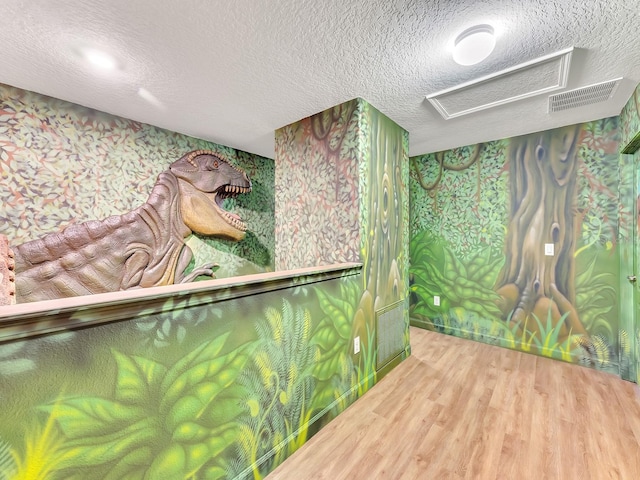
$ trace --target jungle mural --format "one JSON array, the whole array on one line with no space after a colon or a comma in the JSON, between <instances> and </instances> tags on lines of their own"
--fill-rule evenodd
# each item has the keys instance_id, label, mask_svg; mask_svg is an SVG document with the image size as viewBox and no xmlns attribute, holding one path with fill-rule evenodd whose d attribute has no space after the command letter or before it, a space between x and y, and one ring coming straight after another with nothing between
<instances>
[{"instance_id":1,"label":"jungle mural","mask_svg":"<svg viewBox=\"0 0 640 480\"><path fill-rule=\"evenodd\" d=\"M245 238L238 242L193 235L186 241L194 256L191 266L214 262L220 265L215 274L219 278L274 270L274 161L269 159L86 108L31 92L0 84L0 170L2 174L0 233L7 236L11 247L39 238L74 224L120 215L144 204L159 174L168 168L169 164L190 151L210 150L246 172L252 182L252 194L224 200L223 207L239 214L248 226Z\"/></svg>"},{"instance_id":2,"label":"jungle mural","mask_svg":"<svg viewBox=\"0 0 640 480\"><path fill-rule=\"evenodd\" d=\"M399 301L406 301L408 296L408 244L409 240L408 163L409 139L408 133L365 101L357 98L361 112L358 131L362 132L363 158L359 166L360 190L360 221L363 226L360 239L364 278L364 290L353 325L353 336L358 335L369 346L373 340L375 312ZM405 355L409 354L409 326L408 309L404 307L404 342Z\"/></svg>"},{"instance_id":3,"label":"jungle mural","mask_svg":"<svg viewBox=\"0 0 640 480\"><path fill-rule=\"evenodd\" d=\"M622 166L624 170L621 180L621 190L620 197L622 201L631 203L636 226L630 230L628 241L622 244L621 257L621 265L625 265L622 275L637 275L640 262L638 248L640 239L640 177L640 87L638 85L620 114L620 122L622 134L621 150ZM635 382L640 384L640 295L638 291L638 283L624 283L621 292L622 304L633 304L635 308L624 311L621 319L624 323L621 333L630 332L625 336L627 348L620 350L622 354L629 357L631 363L635 368ZM634 267L636 271L629 271Z\"/></svg>"},{"instance_id":4,"label":"jungle mural","mask_svg":"<svg viewBox=\"0 0 640 480\"><path fill-rule=\"evenodd\" d=\"M629 331L619 324L620 242L629 244L632 222L631 202L620 198L621 179L626 171L619 158L619 117L615 117L524 136L454 149L411 159L411 318L414 324L448 333L607 370L630 377L632 367L630 357L618 355L629 348ZM545 255L545 245L553 245L553 255ZM440 305L435 305L434 296L440 296Z\"/></svg>"},{"instance_id":5,"label":"jungle mural","mask_svg":"<svg viewBox=\"0 0 640 480\"><path fill-rule=\"evenodd\" d=\"M353 207L358 204L358 167L362 153L361 136L358 127L361 111L359 102L352 100L277 130L275 136L276 169L275 192L277 209L276 220L276 266L279 271L316 265L359 261L360 234L358 209Z\"/></svg>"},{"instance_id":6,"label":"jungle mural","mask_svg":"<svg viewBox=\"0 0 640 480\"><path fill-rule=\"evenodd\" d=\"M68 317L60 314L41 319L43 323L78 322L85 327L17 339L14 334L25 334L20 325L0 328L0 480L113 478L148 479L262 479L310 437L378 381L375 309L408 298L408 134L365 102L356 99L346 136L354 135L354 143L340 150L353 169L346 173L353 191L341 190L343 178L319 161L315 167L281 158L278 166L309 170L308 183L294 186L303 191L322 184L354 201L346 208L355 219L355 235L331 248L356 252L363 267L351 267L338 276L308 275L256 292L254 283L224 285L215 290L176 296L161 300L127 304L118 320L91 327L95 319L113 315L113 308L80 310ZM281 253L316 248L295 235L317 224L303 212L280 210L280 203L275 214L289 221L278 221L292 232ZM407 313L400 327L403 334L403 358L409 353ZM362 335L361 352L353 353L354 335ZM320 211L323 204L321 194L316 205L310 204L310 211ZM254 181L252 168L239 164ZM302 134L286 140L307 142ZM290 196L279 183L281 199Z\"/></svg>"},{"instance_id":7,"label":"jungle mural","mask_svg":"<svg viewBox=\"0 0 640 480\"><path fill-rule=\"evenodd\" d=\"M354 312L361 294L361 276L352 274L328 280L298 278L288 289L219 302L216 291L165 300L158 313L150 314L143 309L116 323L0 344L0 476L3 480L34 479L174 479L261 478L300 446L314 432L364 392L356 380L365 376L344 342L337 349L334 335L349 335ZM100 315L100 309L74 313L81 318Z\"/></svg>"},{"instance_id":8,"label":"jungle mural","mask_svg":"<svg viewBox=\"0 0 640 480\"><path fill-rule=\"evenodd\" d=\"M276 131L276 208L277 266L290 268L345 261L359 261L363 263L363 293L354 319L352 331L335 339L349 344L355 336L360 337L365 353L375 353L376 330L374 322L376 311L395 302L406 301L408 294L408 133L363 99L354 99ZM405 313L404 344L407 355L409 350L408 317ZM366 380L371 386L375 381L375 370L362 367L371 374ZM375 366L377 358L362 356L360 361Z\"/></svg>"},{"instance_id":9,"label":"jungle mural","mask_svg":"<svg viewBox=\"0 0 640 480\"><path fill-rule=\"evenodd\" d=\"M541 334L533 325L524 328L525 319L531 315L542 319L548 311L553 328L560 323L558 339L563 342L571 334L588 335L575 310L574 258L576 246L576 217L573 210L576 204L576 144L580 126L571 126L555 131L551 134L512 139L508 151L510 191L510 218L505 241L506 260L496 284L503 318L510 314L510 321L535 334ZM554 255L547 255L544 245L553 245Z\"/></svg>"},{"instance_id":10,"label":"jungle mural","mask_svg":"<svg viewBox=\"0 0 640 480\"><path fill-rule=\"evenodd\" d=\"M630 98L625 105L620 115L621 139L621 151L626 154L632 154L640 148L640 85L635 89Z\"/></svg>"}]
</instances>

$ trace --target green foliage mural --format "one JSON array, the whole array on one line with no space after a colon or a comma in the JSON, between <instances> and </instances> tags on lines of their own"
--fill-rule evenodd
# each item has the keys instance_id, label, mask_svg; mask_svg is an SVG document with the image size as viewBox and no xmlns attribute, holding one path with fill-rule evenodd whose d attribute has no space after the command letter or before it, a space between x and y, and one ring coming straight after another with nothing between
<instances>
[{"instance_id":1,"label":"green foliage mural","mask_svg":"<svg viewBox=\"0 0 640 480\"><path fill-rule=\"evenodd\" d=\"M359 362L359 374L368 386L376 382L375 367L377 360L374 342L376 334L375 315L379 309L408 298L408 222L409 218L408 193L408 133L364 100L354 99L276 131L276 157L279 172L276 182L278 264L291 268L340 261L360 261L363 265L363 282L350 331L324 332L330 338L352 345L354 337L360 337L363 350ZM405 315L404 346L407 354L409 346L409 318ZM290 187L293 183L298 187L294 192Z\"/></svg>"},{"instance_id":2,"label":"green foliage mural","mask_svg":"<svg viewBox=\"0 0 640 480\"><path fill-rule=\"evenodd\" d=\"M633 216L636 228L630 228L626 230L628 242L623 247L621 251L621 266L623 270L633 265L637 270L639 263L637 243L640 239L640 224L638 216L640 211L640 188L638 171L640 156L639 152L640 144L640 85L635 90L623 109L620 115L621 134L622 138L621 145L623 174L621 178L621 199L627 199L625 203L633 205ZM625 378L633 379L640 384L640 296L637 289L637 284L631 286L627 284L622 288L621 299L626 304L633 304L634 308L622 312L620 333L621 371L626 373Z\"/></svg>"},{"instance_id":3,"label":"green foliage mural","mask_svg":"<svg viewBox=\"0 0 640 480\"><path fill-rule=\"evenodd\" d=\"M620 115L621 135L621 151L627 154L631 154L637 151L640 146L640 85L636 87L630 98L625 105Z\"/></svg>"},{"instance_id":4,"label":"green foliage mural","mask_svg":"<svg viewBox=\"0 0 640 480\"><path fill-rule=\"evenodd\" d=\"M499 297L493 289L493 285L504 260L502 256L492 257L492 250L488 247L478 251L465 265L441 239L432 236L431 232L424 230L414 237L411 242L411 251L415 253L411 258L413 266L411 270L414 280L413 291L424 300L413 308L414 314L426 317L434 317L447 312L452 308L462 308L482 318L498 317L500 312L496 304ZM429 300L434 295L440 296L440 305L436 306Z\"/></svg>"},{"instance_id":5,"label":"green foliage mural","mask_svg":"<svg viewBox=\"0 0 640 480\"><path fill-rule=\"evenodd\" d=\"M361 291L362 278L358 275L309 284L218 303L212 294L207 302L195 302L189 297L178 306L174 299L164 300L161 312L150 316L142 310L128 320L68 333L59 333L25 341L31 345L26 352L10 343L0 344L0 352L6 360L16 360L30 352L35 370L4 369L0 375L0 388L5 406L0 413L0 464L3 480L34 479L195 479L262 478L301 446L310 436L369 388L362 382L363 370L375 367L355 359L350 350L352 325ZM172 332L183 315L192 320L180 323L182 335L166 335L161 342L148 341L150 329L138 328L142 324ZM65 355L58 354L63 345Z\"/></svg>"},{"instance_id":6,"label":"green foliage mural","mask_svg":"<svg viewBox=\"0 0 640 480\"><path fill-rule=\"evenodd\" d=\"M428 230L442 238L459 257L466 258L472 251L488 246L499 253L503 246L507 216L508 190L505 172L506 150L508 145L506 141L497 141L480 145L465 147L421 157L411 157L411 207L410 216L411 238L418 232Z\"/></svg>"},{"instance_id":7,"label":"green foliage mural","mask_svg":"<svg viewBox=\"0 0 640 480\"><path fill-rule=\"evenodd\" d=\"M312 342L318 347L320 354L319 359L314 368L314 376L319 380L315 402L319 405L337 401L333 414L335 416L372 387L376 380L376 349L371 337L374 331L366 324L367 337L363 339L361 353L357 356L350 354L356 327L360 322L362 312L358 308L362 295L361 287L355 284L343 283L340 287L340 296L327 296L322 290L317 290L321 310L324 314L312 337Z\"/></svg>"},{"instance_id":8,"label":"green foliage mural","mask_svg":"<svg viewBox=\"0 0 640 480\"><path fill-rule=\"evenodd\" d=\"M246 360L240 347L225 355L219 355L229 334L227 334L199 346L169 368L160 363L144 357L124 355L114 350L117 372L113 400L94 397L76 397L66 398L46 408L57 424L67 442L61 454L64 459L63 465L72 465L73 474L65 472L66 478L122 478L126 475L151 478L187 478L199 475L213 479L213 473L221 470L220 455L236 437L236 431L231 421L237 414L233 392L229 392Z\"/></svg>"},{"instance_id":9,"label":"green foliage mural","mask_svg":"<svg viewBox=\"0 0 640 480\"><path fill-rule=\"evenodd\" d=\"M317 362L314 368L314 374L323 387L319 395L319 402L335 399L336 392L333 387L335 382L341 383L341 364L347 362L347 355L340 356L340 352L348 352L352 339L352 321L355 316L355 308L361 296L361 288L357 285L344 283L341 287L340 295L333 297L327 295L321 290L316 291L323 316L319 323L317 328L312 337L312 342L318 347L322 360Z\"/></svg>"},{"instance_id":10,"label":"green foliage mural","mask_svg":"<svg viewBox=\"0 0 640 480\"><path fill-rule=\"evenodd\" d=\"M251 367L245 370L239 381L246 389L248 394L244 403L249 413L246 422L241 425L238 445L239 459L235 466L253 465L253 477L257 479L262 477L299 448L306 441L312 412L312 399L316 381L312 371L318 352L314 345L310 343L311 326L311 313L302 307L294 308L285 299L281 310L270 308L265 311L265 320L256 325L260 342L254 354ZM259 465L272 449L276 451L275 455ZM233 477L243 472L233 471Z\"/></svg>"},{"instance_id":11,"label":"green foliage mural","mask_svg":"<svg viewBox=\"0 0 640 480\"><path fill-rule=\"evenodd\" d=\"M619 144L618 117L550 131L450 150L411 159L411 319L414 324L451 334L616 372L624 366L618 353L630 344L619 335L620 242L629 242L629 227L633 221L629 202L621 202L620 192L622 172L617 152ZM544 255L545 244L554 245L554 256ZM440 297L440 305L434 304L434 296Z\"/></svg>"},{"instance_id":12,"label":"green foliage mural","mask_svg":"<svg viewBox=\"0 0 640 480\"><path fill-rule=\"evenodd\" d=\"M276 220L277 270L284 270L316 265L358 261L359 230L357 202L359 179L357 173L362 152L361 135L365 132L358 129L361 105L357 100L351 100L277 130L275 136L275 152L278 166L275 193L277 209Z\"/></svg>"},{"instance_id":13,"label":"green foliage mural","mask_svg":"<svg viewBox=\"0 0 640 480\"><path fill-rule=\"evenodd\" d=\"M283 209L289 220L305 219L307 225L329 233L328 222L341 228L328 234L328 256L333 261L360 260L364 267L351 267L344 273L316 273L271 284L256 277L247 285L238 282L197 293L184 292L172 298L131 303L115 308L97 307L44 316L41 324L55 330L68 321L78 329L42 333L37 322L8 326L0 332L0 480L108 478L177 480L181 479L261 479L316 432L372 386L378 378L375 311L408 297L408 134L361 99L332 111L346 114L320 119L316 133L339 161L335 170L319 150L314 168L292 162L291 167L306 170L301 176L311 184L327 186L324 207L337 203L344 208L337 213L328 207L317 217L319 204L310 203L307 210ZM9 118L7 136L0 139L3 167L13 167L29 147L16 143L14 130L23 128L21 121L34 116L19 105L46 105L47 120L30 125L38 132L45 123L62 127L52 138L108 168L113 159L152 158L138 153L137 147L172 152L174 136L164 137L154 129L7 87L3 101L17 104L4 109ZM196 142L195 147L227 150L253 180L256 202L236 205L245 219L273 216L272 162L177 135L177 144ZM228 261L230 274L272 268L269 222L248 232L257 247L228 247L194 237L188 241L199 263L212 245L218 254L243 255L243 262ZM13 172L9 184L26 189L12 207L22 231L33 235L42 203L23 215L23 199L39 191L52 203L61 194L30 188L29 182ZM44 170L50 169L56 185L63 166L62 180L73 179L76 165L63 160L54 167L32 157L32 177L49 178ZM114 168L138 173L137 195L146 193L142 179L155 179L150 164L160 168L163 160L154 150L158 162L114 163ZM295 228L281 230L280 234L289 238L284 250L292 259L305 257L312 242L296 242ZM87 204L67 180L62 204L52 204L51 209ZM127 155L109 154L107 138L122 138ZM306 142L307 130L282 129L284 139ZM58 227L72 220L59 211L50 222ZM401 326L404 336L402 358L408 354L408 320ZM80 121L92 134L85 140L74 131ZM361 352L353 353L353 337L361 336ZM12 340L13 335L27 335L26 339ZM315 230L302 228L304 235Z\"/></svg>"},{"instance_id":14,"label":"green foliage mural","mask_svg":"<svg viewBox=\"0 0 640 480\"><path fill-rule=\"evenodd\" d=\"M373 353L371 342L375 335L375 312L387 306L406 299L408 295L408 259L407 255L409 238L408 225L409 212L408 197L408 133L365 101L357 100L361 111L359 118L359 130L362 134L362 160L359 165L359 179L360 220L362 227L360 240L361 248L360 257L363 264L364 290L356 314L353 336L359 336L367 352ZM404 341L405 353L409 352L409 319L405 312ZM368 363L376 364L376 358L371 358Z\"/></svg>"}]
</instances>

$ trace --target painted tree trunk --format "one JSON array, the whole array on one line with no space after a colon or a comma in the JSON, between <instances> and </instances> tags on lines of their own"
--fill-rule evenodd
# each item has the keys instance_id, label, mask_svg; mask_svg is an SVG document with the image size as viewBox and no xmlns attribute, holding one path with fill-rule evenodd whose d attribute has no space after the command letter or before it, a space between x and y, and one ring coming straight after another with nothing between
<instances>
[{"instance_id":1,"label":"painted tree trunk","mask_svg":"<svg viewBox=\"0 0 640 480\"><path fill-rule=\"evenodd\" d=\"M534 315L543 323L551 316L554 328L561 319L564 323L560 332L563 337L572 334L587 334L575 311L575 265L574 254L580 226L577 211L576 166L577 162L576 153L581 126L571 126L565 128L511 139L509 153L510 191L510 218L505 244L506 260L497 282L497 291L502 296L501 309L506 318L510 318L511 322L531 331L536 331ZM545 247L553 245L553 255L545 255Z\"/></svg>"}]
</instances>

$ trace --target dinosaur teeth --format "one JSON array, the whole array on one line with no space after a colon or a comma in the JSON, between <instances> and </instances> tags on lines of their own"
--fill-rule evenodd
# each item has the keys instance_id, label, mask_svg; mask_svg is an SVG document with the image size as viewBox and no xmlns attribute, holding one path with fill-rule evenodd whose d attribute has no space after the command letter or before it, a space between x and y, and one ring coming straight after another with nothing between
<instances>
[{"instance_id":1,"label":"dinosaur teeth","mask_svg":"<svg viewBox=\"0 0 640 480\"><path fill-rule=\"evenodd\" d=\"M241 231L246 231L248 226L242 221L238 215L227 211L223 211L223 215L226 221L235 228Z\"/></svg>"},{"instance_id":2,"label":"dinosaur teeth","mask_svg":"<svg viewBox=\"0 0 640 480\"><path fill-rule=\"evenodd\" d=\"M225 192L231 195L247 193L251 191L251 188L242 186L234 185L225 185L223 189L219 193Z\"/></svg>"}]
</instances>

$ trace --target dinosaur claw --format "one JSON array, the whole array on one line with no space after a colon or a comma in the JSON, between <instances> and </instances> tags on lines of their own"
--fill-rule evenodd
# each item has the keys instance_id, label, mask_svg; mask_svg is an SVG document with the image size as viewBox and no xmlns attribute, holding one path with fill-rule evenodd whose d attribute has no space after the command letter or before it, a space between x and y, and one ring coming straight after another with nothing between
<instances>
[{"instance_id":1,"label":"dinosaur claw","mask_svg":"<svg viewBox=\"0 0 640 480\"><path fill-rule=\"evenodd\" d=\"M216 263L208 263L200 267L195 269L188 275L179 282L182 283L188 283L194 281L197 277L202 276L208 276L215 280L215 273L220 267L220 265Z\"/></svg>"}]
</instances>

